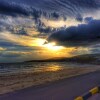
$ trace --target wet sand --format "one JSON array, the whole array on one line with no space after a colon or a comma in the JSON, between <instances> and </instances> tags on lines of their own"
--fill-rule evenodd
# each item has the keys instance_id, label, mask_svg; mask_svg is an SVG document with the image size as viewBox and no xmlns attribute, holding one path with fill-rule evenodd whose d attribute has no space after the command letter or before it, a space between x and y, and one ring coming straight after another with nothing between
<instances>
[{"instance_id":1,"label":"wet sand","mask_svg":"<svg viewBox=\"0 0 100 100\"><path fill-rule=\"evenodd\" d=\"M3 94L11 92L22 89L27 88L33 86L38 86L42 84L48 84L48 83L63 79L70 77L72 77L78 75L85 74L90 72L94 72L95 71L100 70L100 67L83 67L81 68L78 67L74 68L68 68L56 71L39 72L35 73L37 72L33 73L20 73L5 75L0 75L0 94Z\"/></svg>"}]
</instances>

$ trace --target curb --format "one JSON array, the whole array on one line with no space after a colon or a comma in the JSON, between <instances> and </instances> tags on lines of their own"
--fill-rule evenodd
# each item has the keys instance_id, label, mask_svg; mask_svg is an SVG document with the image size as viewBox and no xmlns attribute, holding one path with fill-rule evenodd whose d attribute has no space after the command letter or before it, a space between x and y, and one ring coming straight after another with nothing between
<instances>
[{"instance_id":1,"label":"curb","mask_svg":"<svg viewBox=\"0 0 100 100\"><path fill-rule=\"evenodd\" d=\"M94 88L90 90L88 90L90 91L82 96L80 96L73 100L87 100L88 99L95 94L100 92L100 87L99 86Z\"/></svg>"}]
</instances>

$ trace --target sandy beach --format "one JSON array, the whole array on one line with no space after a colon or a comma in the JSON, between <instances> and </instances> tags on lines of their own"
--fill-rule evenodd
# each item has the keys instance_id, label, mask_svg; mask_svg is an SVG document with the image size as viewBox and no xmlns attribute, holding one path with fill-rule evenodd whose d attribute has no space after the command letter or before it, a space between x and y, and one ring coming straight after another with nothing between
<instances>
[{"instance_id":1,"label":"sandy beach","mask_svg":"<svg viewBox=\"0 0 100 100\"><path fill-rule=\"evenodd\" d=\"M5 75L0 75L0 94L3 94L11 92L22 89L27 88L33 86L37 86L43 84L48 84L48 83L63 79L71 77L78 75L85 74L90 72L94 72L95 71L100 70L100 67L98 66L96 67L84 67L80 68L82 67L78 68L80 67L76 68L78 67L74 68L68 68L60 70L54 71L46 71L45 73L43 72L27 73L20 73Z\"/></svg>"},{"instance_id":2,"label":"sandy beach","mask_svg":"<svg viewBox=\"0 0 100 100\"><path fill-rule=\"evenodd\" d=\"M93 71L92 73L92 69L90 73L86 73L84 74L71 77L56 81L52 82L47 82L50 84L45 84L36 86L32 86L27 88L16 91L15 91L8 93L0 95L0 100L74 100L76 97L81 96L88 92L88 91L96 86L99 86L100 84L100 73L99 69L98 71ZM20 83L23 84L25 83Z\"/></svg>"}]
</instances>

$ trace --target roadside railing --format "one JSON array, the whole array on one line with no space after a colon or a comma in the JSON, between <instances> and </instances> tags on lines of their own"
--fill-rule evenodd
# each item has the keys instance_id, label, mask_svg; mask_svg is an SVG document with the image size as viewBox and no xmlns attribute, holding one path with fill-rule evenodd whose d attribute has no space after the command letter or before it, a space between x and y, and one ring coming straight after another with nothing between
<instances>
[{"instance_id":1,"label":"roadside railing","mask_svg":"<svg viewBox=\"0 0 100 100\"><path fill-rule=\"evenodd\" d=\"M100 86L96 87L92 89L87 93L82 96L80 96L73 100L87 100L88 99L95 94L99 93L100 91Z\"/></svg>"}]
</instances>

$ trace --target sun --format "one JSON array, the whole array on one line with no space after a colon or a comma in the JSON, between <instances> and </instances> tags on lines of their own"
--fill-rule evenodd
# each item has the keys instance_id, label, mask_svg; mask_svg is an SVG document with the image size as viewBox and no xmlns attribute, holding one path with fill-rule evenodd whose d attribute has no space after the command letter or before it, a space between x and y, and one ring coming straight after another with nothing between
<instances>
[{"instance_id":1,"label":"sun","mask_svg":"<svg viewBox=\"0 0 100 100\"><path fill-rule=\"evenodd\" d=\"M56 42L52 42L50 43L44 44L44 47L49 49L50 50L57 51L63 49L65 47L60 46L56 46Z\"/></svg>"},{"instance_id":2,"label":"sun","mask_svg":"<svg viewBox=\"0 0 100 100\"><path fill-rule=\"evenodd\" d=\"M59 46L55 43L57 42L48 42L44 39L38 38L39 39L35 39L31 44L31 46L37 46L48 50L55 51L59 51L65 48L63 46ZM46 43L45 44L45 42L46 42Z\"/></svg>"}]
</instances>

